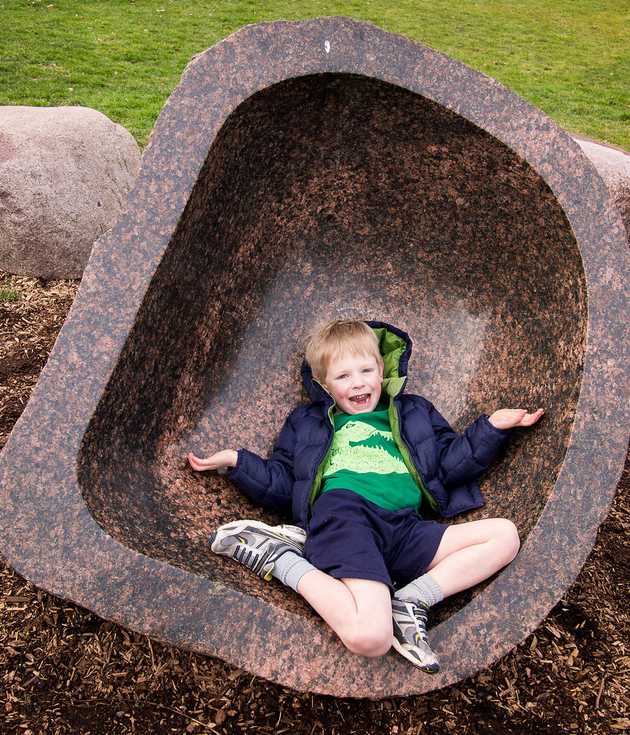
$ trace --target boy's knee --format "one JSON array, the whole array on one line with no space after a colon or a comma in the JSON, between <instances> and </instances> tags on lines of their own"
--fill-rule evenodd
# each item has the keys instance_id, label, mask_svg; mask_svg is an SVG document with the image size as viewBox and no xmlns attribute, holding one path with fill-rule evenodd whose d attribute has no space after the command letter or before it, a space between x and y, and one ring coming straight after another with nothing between
<instances>
[{"instance_id":1,"label":"boy's knee","mask_svg":"<svg viewBox=\"0 0 630 735\"><path fill-rule=\"evenodd\" d=\"M518 530L514 523L507 519L496 519L500 522L499 531L499 536L506 558L506 563L508 563L515 558L520 548L520 540Z\"/></svg>"},{"instance_id":2,"label":"boy's knee","mask_svg":"<svg viewBox=\"0 0 630 735\"><path fill-rule=\"evenodd\" d=\"M393 634L391 629L372 629L357 626L356 628L346 634L343 639L344 645L353 653L369 657L377 657L386 654L392 645Z\"/></svg>"}]
</instances>

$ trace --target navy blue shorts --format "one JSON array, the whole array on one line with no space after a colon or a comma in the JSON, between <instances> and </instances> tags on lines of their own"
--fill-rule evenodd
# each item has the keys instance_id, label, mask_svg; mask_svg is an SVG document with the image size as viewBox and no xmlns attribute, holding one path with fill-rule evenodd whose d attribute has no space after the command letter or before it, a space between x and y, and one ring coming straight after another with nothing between
<instances>
[{"instance_id":1,"label":"navy blue shorts","mask_svg":"<svg viewBox=\"0 0 630 735\"><path fill-rule=\"evenodd\" d=\"M397 511L385 510L350 490L336 489L322 494L314 504L304 551L305 558L317 568L335 578L353 578L379 581L387 585L391 590L402 587L425 572L435 556L443 535L448 525L422 519L415 510L410 508Z\"/></svg>"}]
</instances>

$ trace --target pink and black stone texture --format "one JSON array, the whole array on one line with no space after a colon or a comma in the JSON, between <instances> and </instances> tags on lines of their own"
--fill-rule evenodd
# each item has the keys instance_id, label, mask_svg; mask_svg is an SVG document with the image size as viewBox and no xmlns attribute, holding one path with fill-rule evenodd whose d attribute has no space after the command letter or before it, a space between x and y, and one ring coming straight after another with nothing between
<instances>
[{"instance_id":1,"label":"pink and black stone texture","mask_svg":"<svg viewBox=\"0 0 630 735\"><path fill-rule=\"evenodd\" d=\"M74 304L27 408L17 424L0 460L0 551L14 568L37 585L148 636L213 656L293 688L342 696L379 697L417 693L451 684L491 664L534 630L574 579L591 549L620 475L627 444L624 278L628 275L625 232L602 181L577 144L544 115L493 80L417 43L345 17L249 25L193 59L158 119L122 220L96 243ZM519 434L483 484L488 506L455 522L493 515L509 516L520 529L524 545L517 559L495 579L444 604L430 635L443 663L443 673L430 678L393 653L375 660L352 655L297 595L208 552L207 534L220 523L245 516L278 521L250 504L220 476L192 472L185 455L241 446L266 454L291 406L302 399L299 375L303 336L315 322L342 314L384 320L403 327L415 340L408 389L430 398L457 428L500 406L545 407L547 416L534 428Z\"/></svg>"}]
</instances>

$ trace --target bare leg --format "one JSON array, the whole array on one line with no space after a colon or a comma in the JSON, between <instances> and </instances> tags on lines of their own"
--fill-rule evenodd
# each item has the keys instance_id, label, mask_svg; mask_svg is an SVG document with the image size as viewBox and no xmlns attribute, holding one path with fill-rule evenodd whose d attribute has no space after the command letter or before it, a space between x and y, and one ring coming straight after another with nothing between
<instances>
[{"instance_id":1,"label":"bare leg","mask_svg":"<svg viewBox=\"0 0 630 735\"><path fill-rule=\"evenodd\" d=\"M367 656L380 656L388 651L392 642L392 623L391 600L389 590L385 584L371 580L349 579L338 580L318 570L313 570L306 573L299 581L297 591L319 614L337 634L346 647L353 652Z\"/></svg>"},{"instance_id":2,"label":"bare leg","mask_svg":"<svg viewBox=\"0 0 630 735\"><path fill-rule=\"evenodd\" d=\"M513 559L519 548L518 534L514 525L506 519L488 519L448 527L444 533L437 551L427 571L397 591L394 603L394 616L396 621L394 645L397 651L428 673L436 673L439 669L439 663L427 640L427 620L429 608L443 598L467 588L488 577Z\"/></svg>"},{"instance_id":3,"label":"bare leg","mask_svg":"<svg viewBox=\"0 0 630 735\"><path fill-rule=\"evenodd\" d=\"M429 567L430 575L439 585L445 597L468 588L489 577L511 561L516 556L520 544L517 531L513 523L506 519L497 518L476 521L450 526L444 534L436 554Z\"/></svg>"}]
</instances>

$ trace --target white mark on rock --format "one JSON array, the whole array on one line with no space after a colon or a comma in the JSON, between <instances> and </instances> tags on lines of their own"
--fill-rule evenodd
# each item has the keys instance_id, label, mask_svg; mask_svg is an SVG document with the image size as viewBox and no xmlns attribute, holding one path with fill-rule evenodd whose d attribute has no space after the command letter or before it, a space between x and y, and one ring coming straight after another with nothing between
<instances>
[{"instance_id":1,"label":"white mark on rock","mask_svg":"<svg viewBox=\"0 0 630 735\"><path fill-rule=\"evenodd\" d=\"M330 43L327 39L324 44L324 48L326 53L328 54L330 51Z\"/></svg>"}]
</instances>

